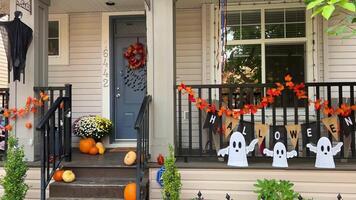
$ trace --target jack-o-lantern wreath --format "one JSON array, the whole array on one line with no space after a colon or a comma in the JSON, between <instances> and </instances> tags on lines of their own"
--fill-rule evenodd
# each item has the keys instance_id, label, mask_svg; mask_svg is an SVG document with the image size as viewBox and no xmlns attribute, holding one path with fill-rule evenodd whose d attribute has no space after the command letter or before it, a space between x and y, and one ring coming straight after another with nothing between
<instances>
[{"instance_id":1,"label":"jack-o-lantern wreath","mask_svg":"<svg viewBox=\"0 0 356 200\"><path fill-rule=\"evenodd\" d=\"M146 63L146 51L144 45L141 43L137 42L137 43L130 45L127 49L124 54L124 57L128 60L129 68L134 69L138 69L143 67Z\"/></svg>"}]
</instances>

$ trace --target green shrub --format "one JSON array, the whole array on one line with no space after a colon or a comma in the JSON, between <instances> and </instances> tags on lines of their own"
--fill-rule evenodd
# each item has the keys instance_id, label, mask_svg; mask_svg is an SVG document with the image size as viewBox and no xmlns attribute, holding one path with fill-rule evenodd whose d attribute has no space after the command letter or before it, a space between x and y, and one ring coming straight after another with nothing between
<instances>
[{"instance_id":1,"label":"green shrub","mask_svg":"<svg viewBox=\"0 0 356 200\"><path fill-rule=\"evenodd\" d=\"M257 183L254 185L256 189L254 192L258 194L258 200L264 199L265 200L294 200L298 199L299 193L295 192L293 188L294 184L288 181L282 180L278 181L273 179L271 180L263 179L265 180L257 180Z\"/></svg>"},{"instance_id":2,"label":"green shrub","mask_svg":"<svg viewBox=\"0 0 356 200\"><path fill-rule=\"evenodd\" d=\"M22 200L24 199L28 189L28 185L25 182L26 173L29 168L24 160L24 151L23 147L18 147L18 140L13 136L9 136L8 141L7 158L4 165L5 170L6 174L0 181L0 183L4 189L4 193L1 199L4 200Z\"/></svg>"},{"instance_id":3,"label":"green shrub","mask_svg":"<svg viewBox=\"0 0 356 200\"><path fill-rule=\"evenodd\" d=\"M168 157L165 158L165 164L164 162L165 171L162 176L163 182L163 189L162 193L163 197L164 200L180 200L180 194L182 185L181 182L181 177L175 164L176 160L174 155L174 151L172 146L170 144L169 149L169 153Z\"/></svg>"}]
</instances>

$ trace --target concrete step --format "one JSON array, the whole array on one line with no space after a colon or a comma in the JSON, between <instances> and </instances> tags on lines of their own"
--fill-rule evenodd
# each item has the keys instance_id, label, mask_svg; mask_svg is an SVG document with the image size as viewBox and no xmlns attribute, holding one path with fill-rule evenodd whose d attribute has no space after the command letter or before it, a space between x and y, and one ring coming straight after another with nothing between
<instances>
[{"instance_id":1,"label":"concrete step","mask_svg":"<svg viewBox=\"0 0 356 200\"><path fill-rule=\"evenodd\" d=\"M123 198L123 192L126 185L130 182L134 182L136 179L118 178L111 178L113 179L106 178L102 178L96 177L98 178L79 178L72 183L56 182L50 184L49 189L49 196L52 198L66 198L64 199L73 198L94 198L98 199L109 198Z\"/></svg>"},{"instance_id":2,"label":"concrete step","mask_svg":"<svg viewBox=\"0 0 356 200\"><path fill-rule=\"evenodd\" d=\"M83 179L98 178L106 178L113 179L111 178L118 179L116 178L127 179L134 179L136 176L136 170L135 166L125 167L126 166L120 167L102 167L98 168L92 167L79 167L64 165L63 169L68 169L73 171L78 179L85 178Z\"/></svg>"}]
</instances>

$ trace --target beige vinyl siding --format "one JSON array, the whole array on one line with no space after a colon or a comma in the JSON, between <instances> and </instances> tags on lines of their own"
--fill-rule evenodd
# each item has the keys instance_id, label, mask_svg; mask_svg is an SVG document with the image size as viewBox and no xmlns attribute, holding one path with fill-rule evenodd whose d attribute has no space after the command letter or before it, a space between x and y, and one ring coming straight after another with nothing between
<instances>
[{"instance_id":1,"label":"beige vinyl siding","mask_svg":"<svg viewBox=\"0 0 356 200\"><path fill-rule=\"evenodd\" d=\"M100 115L102 110L102 95L101 72L101 13L77 13L69 15L69 65L49 65L49 86L55 86L62 85L66 83L71 83L73 86L73 118L74 120L79 117L85 115ZM77 141L76 137L73 142Z\"/></svg>"},{"instance_id":2,"label":"beige vinyl siding","mask_svg":"<svg viewBox=\"0 0 356 200\"><path fill-rule=\"evenodd\" d=\"M318 79L316 79L320 82L323 82L325 77L324 76L324 31L323 20L321 17L317 17L315 20L316 26L317 47L317 69L319 70Z\"/></svg>"},{"instance_id":3,"label":"beige vinyl siding","mask_svg":"<svg viewBox=\"0 0 356 200\"><path fill-rule=\"evenodd\" d=\"M177 9L176 12L176 76L177 84L182 82L186 84L202 84L202 64L202 16L201 9ZM183 140L184 148L189 143L188 132L189 128L188 124L189 120L186 118L184 118L189 116L185 114L188 110L188 101L185 94L182 97L182 126ZM193 147L197 147L196 145L198 142L198 113L194 106L192 106L192 127Z\"/></svg>"},{"instance_id":4,"label":"beige vinyl siding","mask_svg":"<svg viewBox=\"0 0 356 200\"><path fill-rule=\"evenodd\" d=\"M331 82L340 81L355 81L356 73L356 37L350 38L344 38L341 36L328 36L328 41L327 39L328 45L327 50L328 60L327 58L328 65L327 69L328 79L324 81L333 81ZM338 18L343 16L341 15L335 15L338 16L328 23L330 28L333 25L338 22Z\"/></svg>"},{"instance_id":5,"label":"beige vinyl siding","mask_svg":"<svg viewBox=\"0 0 356 200\"><path fill-rule=\"evenodd\" d=\"M33 199L39 200L40 198L40 176L41 178L40 172L40 168L29 168L26 178L26 183L28 184L29 188L29 189L27 192L27 194L25 200L35 200ZM4 169L2 166L0 169L0 176L1 178L6 174ZM3 188L0 185L0 196L2 196L4 192ZM48 197L48 193L47 191L47 195Z\"/></svg>"},{"instance_id":6,"label":"beige vinyl siding","mask_svg":"<svg viewBox=\"0 0 356 200\"><path fill-rule=\"evenodd\" d=\"M356 174L352 171L318 170L283 170L273 169L269 170L247 169L179 169L182 180L182 194L181 199L186 200L191 199L197 196L198 191L202 192L204 199L209 200L220 200L225 198L226 193L230 194L232 199L245 200L257 200L256 195L253 191L256 180L265 178L269 179L286 180L292 181L295 185L295 190L300 193L305 199L312 198L315 200L335 200L338 193L342 194L343 199L356 199ZM150 169L150 200L161 199L161 190L155 179L157 169Z\"/></svg>"},{"instance_id":7,"label":"beige vinyl siding","mask_svg":"<svg viewBox=\"0 0 356 200\"><path fill-rule=\"evenodd\" d=\"M176 63L177 69L176 73L177 79L177 83L183 82L187 84L202 84L202 30L201 9L177 9L176 14Z\"/></svg>"},{"instance_id":8,"label":"beige vinyl siding","mask_svg":"<svg viewBox=\"0 0 356 200\"><path fill-rule=\"evenodd\" d=\"M4 47L4 42L2 36L0 32L0 88L7 88L8 86L8 71L7 58Z\"/></svg>"}]
</instances>

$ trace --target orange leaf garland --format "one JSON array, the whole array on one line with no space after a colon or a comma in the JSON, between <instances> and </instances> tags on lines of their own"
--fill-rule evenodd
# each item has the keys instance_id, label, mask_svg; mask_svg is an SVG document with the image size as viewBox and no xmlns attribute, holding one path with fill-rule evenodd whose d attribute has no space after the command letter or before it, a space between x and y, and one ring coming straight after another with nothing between
<instances>
[{"instance_id":1,"label":"orange leaf garland","mask_svg":"<svg viewBox=\"0 0 356 200\"><path fill-rule=\"evenodd\" d=\"M5 126L5 130L10 131L12 131L13 128L12 125L9 124Z\"/></svg>"},{"instance_id":2,"label":"orange leaf garland","mask_svg":"<svg viewBox=\"0 0 356 200\"><path fill-rule=\"evenodd\" d=\"M281 96L282 92L286 89L292 90L298 99L307 99L309 105L314 103L314 109L318 111L318 110L322 110L325 115L331 115L336 114L344 117L350 115L352 111L356 111L356 105L351 106L346 104L342 104L339 108L334 109L333 107L329 106L329 101L320 99L313 101L309 99L305 90L305 84L303 83L296 84L292 82L292 78L290 75L286 75L284 79L286 81L284 84L280 83L275 83L276 87L267 89L266 96L262 97L261 102L255 105L253 104L247 104L243 105L241 109L235 109L231 110L225 106L221 106L218 110L215 105L211 105L204 99L195 97L195 93L192 88L182 83L177 87L178 91L182 92L184 94L188 94L188 100L191 102L195 102L195 106L199 109L209 113L209 112L216 113L220 116L224 116L223 115L237 119L242 115L249 114L254 114L258 112L258 109L266 108L271 104L275 102L275 97Z\"/></svg>"}]
</instances>

